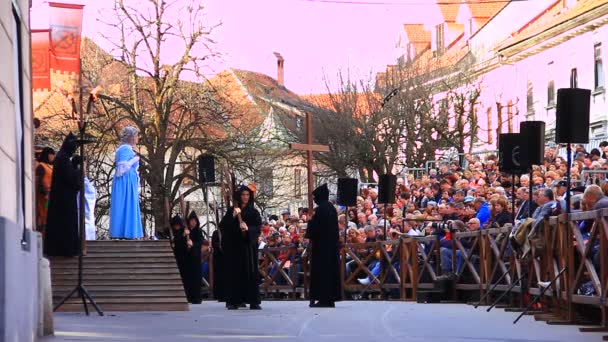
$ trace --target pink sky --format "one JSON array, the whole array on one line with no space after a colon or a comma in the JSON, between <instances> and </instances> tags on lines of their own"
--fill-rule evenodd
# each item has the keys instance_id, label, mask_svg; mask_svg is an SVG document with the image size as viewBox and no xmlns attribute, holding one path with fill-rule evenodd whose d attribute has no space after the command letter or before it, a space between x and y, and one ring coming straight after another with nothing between
<instances>
[{"instance_id":1,"label":"pink sky","mask_svg":"<svg viewBox=\"0 0 608 342\"><path fill-rule=\"evenodd\" d=\"M230 67L260 72L276 77L276 62L272 52L279 51L285 59L285 85L294 92L302 94L325 92L323 73L334 79L338 70L349 66L361 75L369 74L370 70L376 71L383 70L387 64L393 62L395 57L394 48L404 23L424 23L426 19L437 14L438 9L433 0L398 0L402 2L429 3L429 5L358 5L319 3L300 0L206 0L206 19L211 23L223 23L212 35L218 43L217 48L223 55L223 61L213 67L217 71ZM99 36L100 30L104 30L104 25L97 22L99 10L112 7L114 0L79 0L69 1L61 0L57 2L68 2L85 4L83 34L103 44ZM43 0L33 0L32 28L44 27L48 17Z\"/></svg>"}]
</instances>

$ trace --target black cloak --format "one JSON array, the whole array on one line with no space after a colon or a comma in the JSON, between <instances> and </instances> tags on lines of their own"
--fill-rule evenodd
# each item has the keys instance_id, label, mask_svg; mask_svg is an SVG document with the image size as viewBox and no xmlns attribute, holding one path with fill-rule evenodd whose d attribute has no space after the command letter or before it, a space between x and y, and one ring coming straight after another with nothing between
<instances>
[{"instance_id":1,"label":"black cloak","mask_svg":"<svg viewBox=\"0 0 608 342\"><path fill-rule=\"evenodd\" d=\"M82 180L82 173L80 169L80 165L74 166L70 160L74 154L77 148L77 144L76 137L70 132L66 137L61 147L54 160L46 230L44 242L44 253L48 256L77 256L80 250L77 199L77 195L80 189Z\"/></svg>"},{"instance_id":2,"label":"black cloak","mask_svg":"<svg viewBox=\"0 0 608 342\"><path fill-rule=\"evenodd\" d=\"M187 251L185 263L184 277L184 285L189 302L195 304L201 303L202 299L201 287L202 277L201 261L202 232L199 219L195 212L193 210L188 217L188 224L191 219L196 220L196 226L190 229L189 237L192 242L192 246Z\"/></svg>"},{"instance_id":3,"label":"black cloak","mask_svg":"<svg viewBox=\"0 0 608 342\"><path fill-rule=\"evenodd\" d=\"M215 299L221 302L225 301L225 283L224 276L225 278L224 269L224 256L223 251L221 245L221 239L222 239L220 230L216 229L212 234L211 243L213 254L213 293Z\"/></svg>"},{"instance_id":4,"label":"black cloak","mask_svg":"<svg viewBox=\"0 0 608 342\"><path fill-rule=\"evenodd\" d=\"M313 198L317 206L315 210L314 215L308 223L307 230L305 237L309 239L311 247L310 254L311 259L310 282L310 300L322 303L329 303L337 301L341 299L340 282L339 236L338 219L336 208L329 201L329 191L325 183L313 191Z\"/></svg>"},{"instance_id":5,"label":"black cloak","mask_svg":"<svg viewBox=\"0 0 608 342\"><path fill-rule=\"evenodd\" d=\"M170 229L172 229L173 237L173 250L176 261L182 282L184 285L184 289L187 295L185 283L184 279L186 279L185 271L186 267L187 245L187 241L184 235L184 229L185 227L183 221L179 215L176 215L170 219ZM176 226L180 227L177 229L173 228Z\"/></svg>"},{"instance_id":6,"label":"black cloak","mask_svg":"<svg viewBox=\"0 0 608 342\"><path fill-rule=\"evenodd\" d=\"M254 207L254 193L247 187L241 186L235 195L235 202L241 209L241 217L248 227L248 231L244 232L241 231L238 219L233 216L234 207L229 208L219 225L222 235L222 248L224 255L225 298L227 305L237 305L244 304L259 305L261 301L258 282L259 277L258 268L258 240L261 230L261 215ZM251 194L248 204L244 207L240 204L240 197L245 190Z\"/></svg>"}]
</instances>

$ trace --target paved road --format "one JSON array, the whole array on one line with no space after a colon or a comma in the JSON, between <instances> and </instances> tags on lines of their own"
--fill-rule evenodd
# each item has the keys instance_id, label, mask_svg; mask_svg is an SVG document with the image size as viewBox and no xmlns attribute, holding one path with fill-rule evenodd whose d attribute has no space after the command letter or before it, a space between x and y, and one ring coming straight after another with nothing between
<instances>
[{"instance_id":1,"label":"paved road","mask_svg":"<svg viewBox=\"0 0 608 342\"><path fill-rule=\"evenodd\" d=\"M414 303L353 301L340 303L336 309L309 309L306 302L264 302L262 311L239 310L227 312L222 304L209 302L193 306L189 312L157 313L107 313L105 317L93 316L87 317L81 314L59 313L55 315L55 337L45 338L43 342L58 341L253 341L342 341L346 342L363 341L476 341L544 341L601 341L601 334L580 333L576 326L550 326L542 322L535 322L531 316L524 317L517 325L511 324L517 314L495 309L491 313L462 304L418 304Z\"/></svg>"}]
</instances>

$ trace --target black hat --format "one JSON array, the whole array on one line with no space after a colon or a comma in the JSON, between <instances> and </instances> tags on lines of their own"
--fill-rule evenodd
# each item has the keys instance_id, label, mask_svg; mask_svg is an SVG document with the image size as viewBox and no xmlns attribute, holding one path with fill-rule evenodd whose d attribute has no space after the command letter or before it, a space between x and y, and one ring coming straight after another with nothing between
<instances>
[{"instance_id":1,"label":"black hat","mask_svg":"<svg viewBox=\"0 0 608 342\"><path fill-rule=\"evenodd\" d=\"M188 221L193 220L197 221L196 222L196 226L199 227L200 227L200 221L197 215L194 210L189 214L188 219Z\"/></svg>"},{"instance_id":2,"label":"black hat","mask_svg":"<svg viewBox=\"0 0 608 342\"><path fill-rule=\"evenodd\" d=\"M324 184L316 188L313 192L313 198L315 202L315 203L319 204L325 201L329 201L329 191L328 187L326 183L324 183Z\"/></svg>"},{"instance_id":3,"label":"black hat","mask_svg":"<svg viewBox=\"0 0 608 342\"><path fill-rule=\"evenodd\" d=\"M184 225L182 218L178 215L177 214L171 218L170 221L170 226L173 226L178 225L181 227L185 226Z\"/></svg>"},{"instance_id":4,"label":"black hat","mask_svg":"<svg viewBox=\"0 0 608 342\"><path fill-rule=\"evenodd\" d=\"M254 200L254 191L249 187L245 185L242 185L235 191L234 196L234 202L240 205L241 198L241 194L245 191L248 191L250 194L250 198L248 204L248 206L253 206Z\"/></svg>"},{"instance_id":5,"label":"black hat","mask_svg":"<svg viewBox=\"0 0 608 342\"><path fill-rule=\"evenodd\" d=\"M77 138L74 134L70 132L65 138L63 142L60 150L67 154L67 155L71 157L75 152L77 148L78 144L77 143Z\"/></svg>"},{"instance_id":6,"label":"black hat","mask_svg":"<svg viewBox=\"0 0 608 342\"><path fill-rule=\"evenodd\" d=\"M560 186L567 187L568 183L567 185L567 181L563 180L559 181L557 184L557 186Z\"/></svg>"}]
</instances>

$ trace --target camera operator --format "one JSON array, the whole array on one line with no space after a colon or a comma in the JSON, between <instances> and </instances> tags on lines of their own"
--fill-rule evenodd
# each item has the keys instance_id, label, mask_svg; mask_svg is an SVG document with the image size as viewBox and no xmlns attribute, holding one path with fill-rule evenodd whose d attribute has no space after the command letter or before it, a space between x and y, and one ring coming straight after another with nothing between
<instances>
[{"instance_id":1,"label":"camera operator","mask_svg":"<svg viewBox=\"0 0 608 342\"><path fill-rule=\"evenodd\" d=\"M440 254L441 252L441 265L443 273L453 273L452 261L453 249L454 248L453 241L454 237L453 234L457 232L476 231L480 229L480 221L476 218L471 218L465 226L464 222L459 220L451 221L443 227L445 233L450 235L450 239L443 239L441 242ZM464 264L464 255L461 250L456 250L456 273L460 274L462 272L462 268ZM473 237L466 238L461 238L460 242L467 251L468 252L472 248L475 238Z\"/></svg>"}]
</instances>

